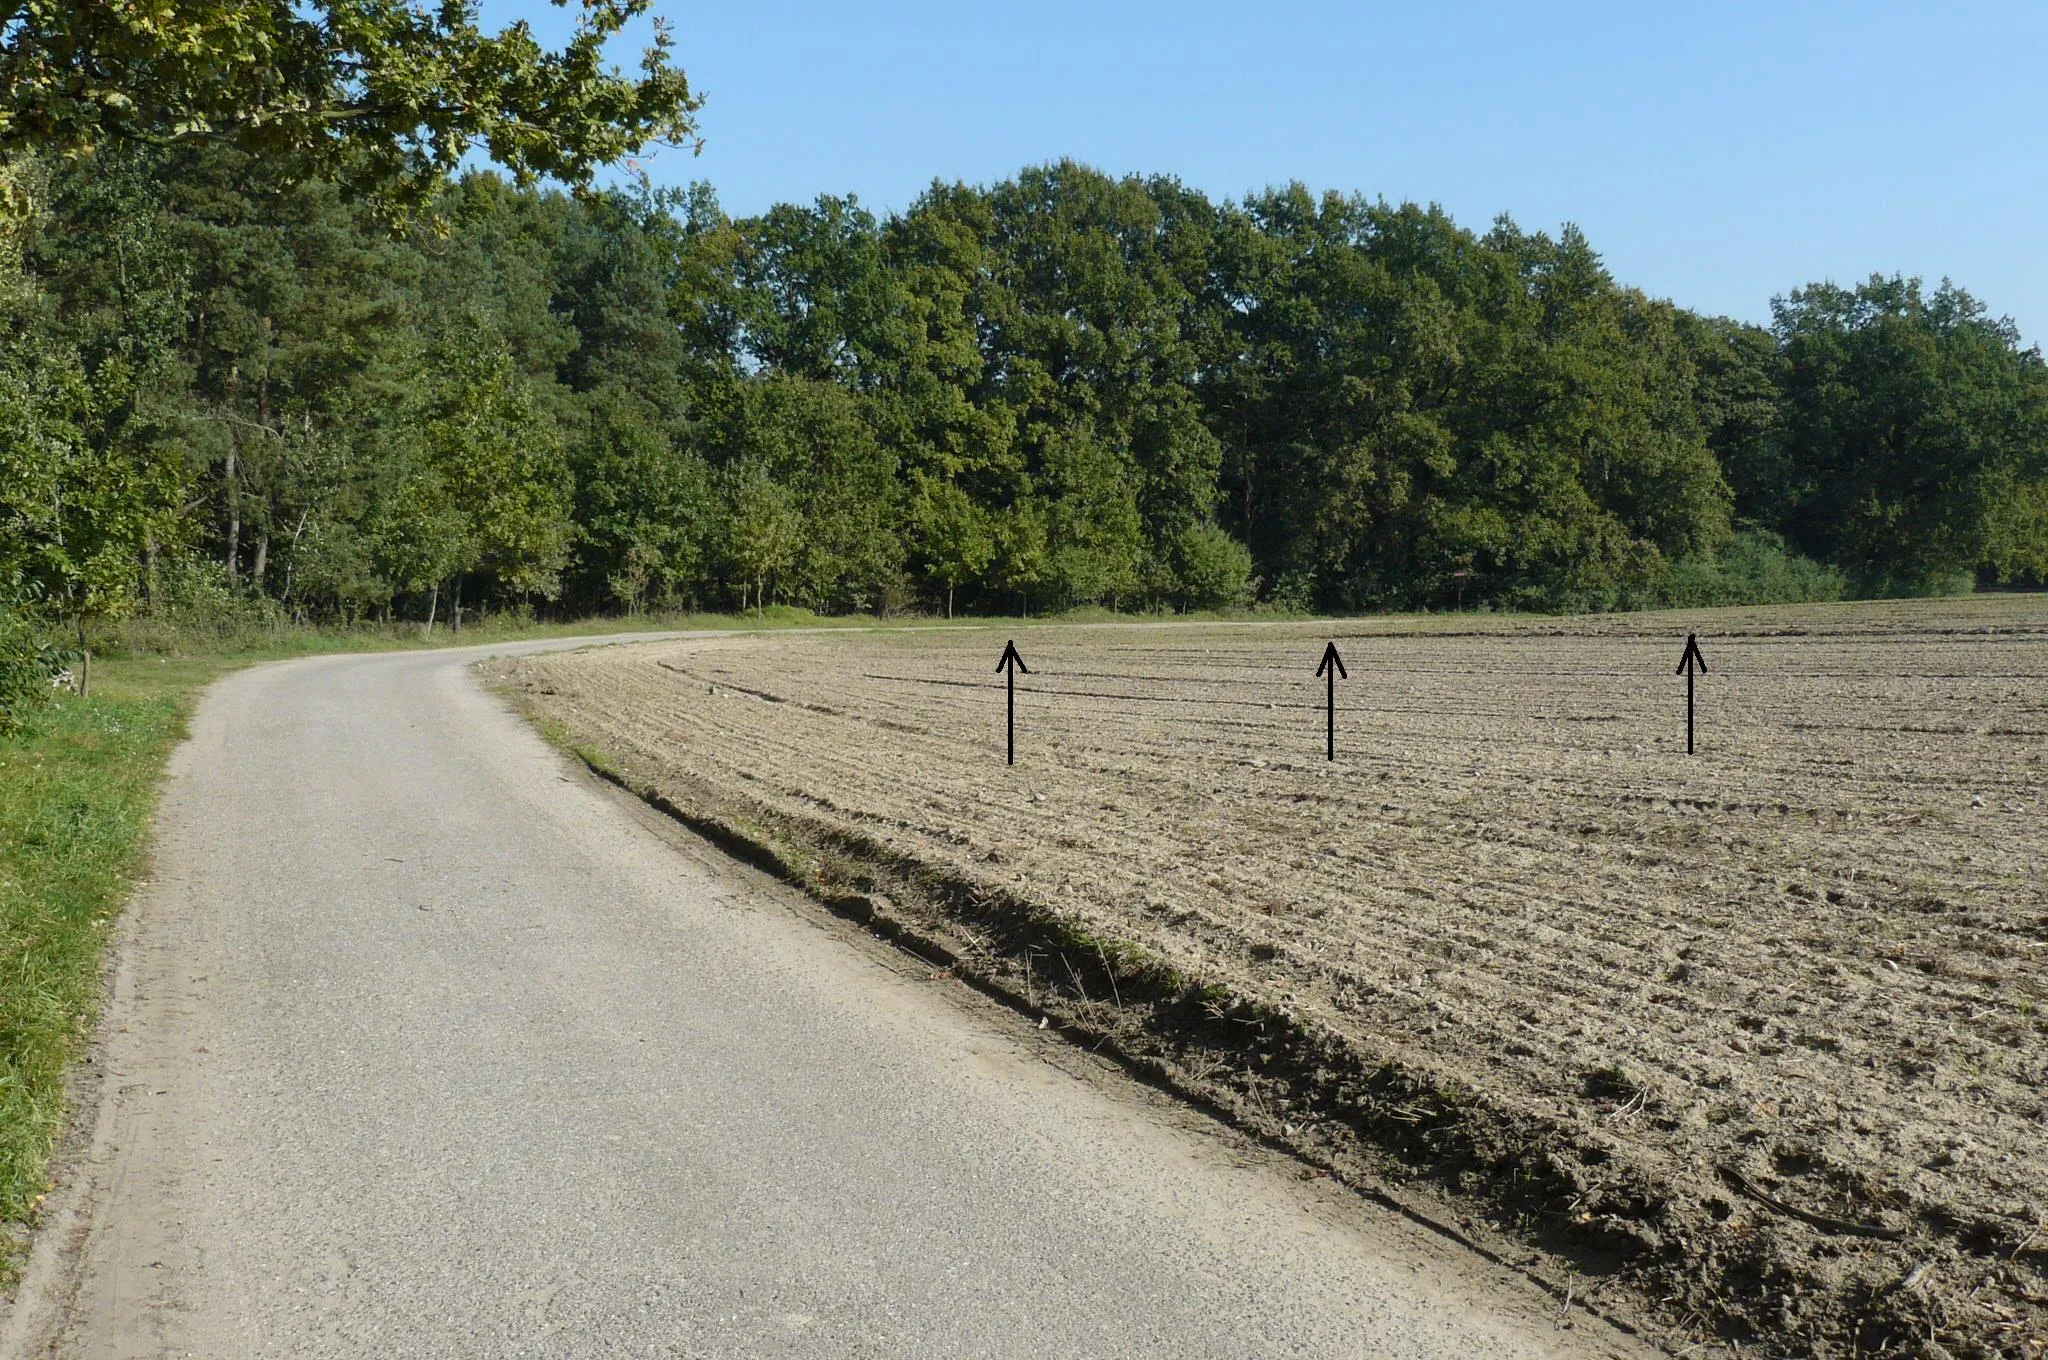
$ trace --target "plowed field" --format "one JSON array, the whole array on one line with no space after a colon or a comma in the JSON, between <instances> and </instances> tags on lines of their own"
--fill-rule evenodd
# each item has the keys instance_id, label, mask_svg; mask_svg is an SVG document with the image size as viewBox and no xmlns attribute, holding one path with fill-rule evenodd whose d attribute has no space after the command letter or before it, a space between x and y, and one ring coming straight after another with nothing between
<instances>
[{"instance_id":1,"label":"plowed field","mask_svg":"<svg viewBox=\"0 0 2048 1360\"><path fill-rule=\"evenodd\" d=\"M1018 764L1004 766L1003 632L963 630L736 636L599 650L509 666L512 687L643 786L746 824L818 828L1055 913L1083 938L1132 946L1205 995L1242 998L1337 1042L1364 1074L1400 1073L1416 1120L1430 1129L1484 1116L1533 1146L1467 1157L1449 1184L1485 1199L1487 1175L1543 1182L1520 1234L1632 1281L1666 1323L1816 1349L1894 1343L1911 1327L1987 1353L2034 1354L2048 1330L2048 601L2010 598L1572 619L1388 619L1319 625L1031 626L1013 633L1032 673L1017 680ZM1312 671L1333 636L1351 671L1338 687L1337 760L1324 760L1324 688ZM1688 757L1679 649L1695 629L1711 671L1699 680L1699 750ZM1344 1114L1310 1098L1285 1131L1308 1139Z\"/></svg>"}]
</instances>

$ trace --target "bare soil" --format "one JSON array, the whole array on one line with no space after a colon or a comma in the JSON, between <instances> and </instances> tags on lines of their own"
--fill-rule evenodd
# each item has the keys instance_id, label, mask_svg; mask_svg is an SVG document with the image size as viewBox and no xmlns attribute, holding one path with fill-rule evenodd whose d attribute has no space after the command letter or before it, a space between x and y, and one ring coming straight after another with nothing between
<instances>
[{"instance_id":1,"label":"bare soil","mask_svg":"<svg viewBox=\"0 0 2048 1360\"><path fill-rule=\"evenodd\" d=\"M1539 1250L1531 1269L1648 1320L1674 1346L1717 1337L1788 1354L2048 1355L2048 600L2020 597L1568 619L1397 618L1336 624L1041 627L1019 629L1018 764L1004 766L1003 634L979 630L725 636L500 663L505 685L648 795L921 939L963 970L1019 993L1097 1042L1360 1185L1449 1196L1477 1236ZM1696 630L1711 671L1698 680L1699 751L1687 756L1678 651ZM1324 760L1324 688L1312 673L1327 636L1344 651L1335 763Z\"/></svg>"}]
</instances>

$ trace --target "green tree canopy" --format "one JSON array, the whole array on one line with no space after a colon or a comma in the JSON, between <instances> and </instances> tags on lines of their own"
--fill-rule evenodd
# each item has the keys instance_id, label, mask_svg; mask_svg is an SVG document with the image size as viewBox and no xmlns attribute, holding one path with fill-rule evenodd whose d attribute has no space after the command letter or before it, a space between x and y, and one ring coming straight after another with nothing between
<instances>
[{"instance_id":1,"label":"green tree canopy","mask_svg":"<svg viewBox=\"0 0 2048 1360\"><path fill-rule=\"evenodd\" d=\"M1789 534L1799 547L1845 566L1872 588L1916 592L1987 565L2007 577L2048 571L2048 545L2038 512L2048 477L2048 370L2038 349L2022 349L2011 322L1992 319L1979 301L1946 282L1929 295L1915 279L1875 277L1851 290L1824 283L1796 291L1775 304L1776 327L1785 356L1784 429Z\"/></svg>"},{"instance_id":2,"label":"green tree canopy","mask_svg":"<svg viewBox=\"0 0 2048 1360\"><path fill-rule=\"evenodd\" d=\"M1580 231L1532 232L1505 218L1476 233L1434 208L1287 186L1220 203L1167 178L1114 177L1065 161L989 186L937 183L897 215L832 196L732 219L707 187L572 194L472 171L437 190L427 220L400 228L338 183L211 133L0 166L12 216L0 244L0 578L73 614L216 607L261 616L436 615L452 588L468 607L623 611L722 600L845 609L1046 610L1071 606L1602 609L1660 602L1807 598L2048 576L2048 365L1966 293L1893 278L1792 292L1769 329L1695 314L1618 282Z\"/></svg>"},{"instance_id":3,"label":"green tree canopy","mask_svg":"<svg viewBox=\"0 0 2048 1360\"><path fill-rule=\"evenodd\" d=\"M652 0L579 0L574 34L559 52L543 48L523 21L491 34L482 29L474 0L434 4L384 0L15 0L0 26L0 152L75 155L120 142L165 146L212 140L261 156L303 178L330 178L369 200L400 209L419 206L471 150L483 150L522 184L541 176L584 187L597 167L657 144L694 144L697 98L673 62L672 37L659 19L636 76L607 65L605 48Z\"/></svg>"}]
</instances>

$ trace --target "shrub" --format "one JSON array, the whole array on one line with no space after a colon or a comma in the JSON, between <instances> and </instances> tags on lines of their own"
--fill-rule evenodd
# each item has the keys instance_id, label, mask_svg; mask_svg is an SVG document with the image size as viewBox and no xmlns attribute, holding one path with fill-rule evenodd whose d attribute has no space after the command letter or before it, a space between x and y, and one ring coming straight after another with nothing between
<instances>
[{"instance_id":1,"label":"shrub","mask_svg":"<svg viewBox=\"0 0 2048 1360\"><path fill-rule=\"evenodd\" d=\"M20 603L0 600L0 736L10 735L27 725L35 711L52 696L54 684L69 664L70 654L47 639L34 612Z\"/></svg>"},{"instance_id":2,"label":"shrub","mask_svg":"<svg viewBox=\"0 0 2048 1360\"><path fill-rule=\"evenodd\" d=\"M1869 570L1857 574L1853 582L1856 596L1873 599L1942 598L1973 594L1977 587L1975 572L1962 570L1929 574L1897 571Z\"/></svg>"},{"instance_id":3,"label":"shrub","mask_svg":"<svg viewBox=\"0 0 2048 1360\"><path fill-rule=\"evenodd\" d=\"M1733 535L1712 558L1687 558L1672 565L1661 589L1658 604L1678 608L1821 602L1843 599L1849 583L1839 570L1788 551L1781 536L1761 530L1746 530Z\"/></svg>"},{"instance_id":4,"label":"shrub","mask_svg":"<svg viewBox=\"0 0 2048 1360\"><path fill-rule=\"evenodd\" d=\"M1311 614L1315 608L1316 583L1314 573L1308 570L1292 570L1281 573L1273 584L1269 602L1275 611L1284 614Z\"/></svg>"},{"instance_id":5,"label":"shrub","mask_svg":"<svg viewBox=\"0 0 2048 1360\"><path fill-rule=\"evenodd\" d=\"M196 631L212 630L228 636L281 626L286 617L280 606L213 560L181 555L164 562L149 604L149 614Z\"/></svg>"},{"instance_id":6,"label":"shrub","mask_svg":"<svg viewBox=\"0 0 2048 1360\"><path fill-rule=\"evenodd\" d=\"M273 635L291 621L286 610L245 581L232 577L219 562L177 553L159 563L144 609L123 620L101 620L88 625L95 652L128 653L203 650L254 644Z\"/></svg>"},{"instance_id":7,"label":"shrub","mask_svg":"<svg viewBox=\"0 0 2048 1360\"><path fill-rule=\"evenodd\" d=\"M1187 531L1176 545L1180 602L1184 608L1209 609L1241 606L1249 602L1252 562L1249 550L1221 528L1212 524L1198 524Z\"/></svg>"}]
</instances>

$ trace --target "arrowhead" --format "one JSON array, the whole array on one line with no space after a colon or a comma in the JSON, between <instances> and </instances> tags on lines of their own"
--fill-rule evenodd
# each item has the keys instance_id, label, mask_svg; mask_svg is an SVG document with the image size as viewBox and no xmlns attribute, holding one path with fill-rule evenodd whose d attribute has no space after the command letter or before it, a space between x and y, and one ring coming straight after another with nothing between
<instances>
[{"instance_id":1,"label":"arrowhead","mask_svg":"<svg viewBox=\"0 0 2048 1360\"><path fill-rule=\"evenodd\" d=\"M1007 642L1004 652L996 668L999 673L1012 668L1026 674L1030 673L1029 668L1025 665L1012 640Z\"/></svg>"},{"instance_id":2,"label":"arrowhead","mask_svg":"<svg viewBox=\"0 0 2048 1360\"><path fill-rule=\"evenodd\" d=\"M1326 671L1334 665L1337 677L1348 678L1348 673L1333 641L1327 643L1322 660L1315 673L1317 678L1323 677Z\"/></svg>"},{"instance_id":3,"label":"arrowhead","mask_svg":"<svg viewBox=\"0 0 2048 1360\"><path fill-rule=\"evenodd\" d=\"M1705 673L1708 669L1698 645L1695 634L1688 634L1687 642L1678 667L1675 673L1684 674L1696 666L1699 673Z\"/></svg>"}]
</instances>

